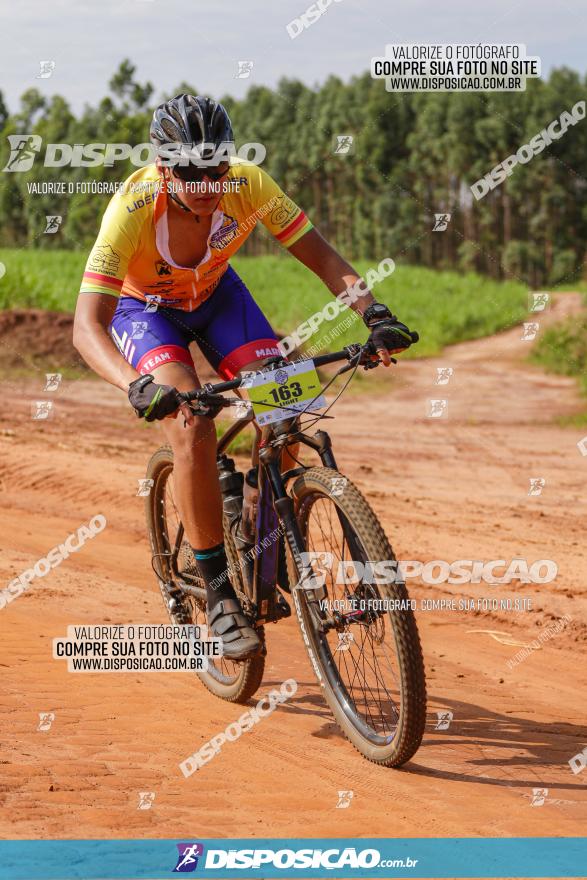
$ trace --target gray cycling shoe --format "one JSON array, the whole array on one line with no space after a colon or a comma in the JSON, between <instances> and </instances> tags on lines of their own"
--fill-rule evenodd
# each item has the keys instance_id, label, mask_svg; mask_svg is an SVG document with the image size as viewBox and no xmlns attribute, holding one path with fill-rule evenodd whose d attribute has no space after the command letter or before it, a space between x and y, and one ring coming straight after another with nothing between
<instances>
[{"instance_id":1,"label":"gray cycling shoe","mask_svg":"<svg viewBox=\"0 0 587 880\"><path fill-rule=\"evenodd\" d=\"M261 642L256 632L251 626L247 620L238 601L231 599L223 599L218 602L207 616L208 620L208 625L213 636L221 639L223 646L223 656L232 660L244 660L257 654L261 648Z\"/></svg>"}]
</instances>

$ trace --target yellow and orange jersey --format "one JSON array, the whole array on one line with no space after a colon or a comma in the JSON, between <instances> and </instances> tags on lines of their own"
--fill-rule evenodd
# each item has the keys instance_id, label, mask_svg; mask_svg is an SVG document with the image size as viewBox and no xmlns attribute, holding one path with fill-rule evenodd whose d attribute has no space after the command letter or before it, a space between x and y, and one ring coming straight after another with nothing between
<instances>
[{"instance_id":1,"label":"yellow and orange jersey","mask_svg":"<svg viewBox=\"0 0 587 880\"><path fill-rule=\"evenodd\" d=\"M212 293L227 267L230 257L236 253L259 221L288 249L313 227L305 214L260 167L241 160L233 160L228 174L219 185L225 190L213 215L207 251L202 261L193 269L174 264L169 251L167 213L169 195L165 182L154 164L140 169L128 178L119 192L113 196L103 217L99 234L86 264L81 291L127 295L144 301L151 300L175 308L191 311L203 303Z\"/></svg>"}]
</instances>

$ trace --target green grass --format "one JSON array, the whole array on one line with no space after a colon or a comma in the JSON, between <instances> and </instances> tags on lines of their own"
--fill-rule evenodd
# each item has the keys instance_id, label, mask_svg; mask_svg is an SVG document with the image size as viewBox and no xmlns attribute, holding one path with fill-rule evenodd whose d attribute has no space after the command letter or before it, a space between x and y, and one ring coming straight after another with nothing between
<instances>
[{"instance_id":1,"label":"green grass","mask_svg":"<svg viewBox=\"0 0 587 880\"><path fill-rule=\"evenodd\" d=\"M565 416L559 417L556 421L561 427L577 429L582 429L587 427L587 409L582 412L569 416Z\"/></svg>"},{"instance_id":2,"label":"green grass","mask_svg":"<svg viewBox=\"0 0 587 880\"><path fill-rule=\"evenodd\" d=\"M553 291L562 293L567 292L581 292L586 298L587 294L587 281L583 280L575 282L566 282L559 285L555 285L550 288Z\"/></svg>"},{"instance_id":3,"label":"green grass","mask_svg":"<svg viewBox=\"0 0 587 880\"><path fill-rule=\"evenodd\" d=\"M532 362L555 374L576 377L583 394L587 395L587 314L583 313L556 324L544 331L532 351L530 358Z\"/></svg>"},{"instance_id":4,"label":"green grass","mask_svg":"<svg viewBox=\"0 0 587 880\"><path fill-rule=\"evenodd\" d=\"M69 251L55 251L24 249L0 249L0 260L5 266L5 274L0 280L0 309L17 308L40 308L72 312L74 309L87 254Z\"/></svg>"},{"instance_id":5,"label":"green grass","mask_svg":"<svg viewBox=\"0 0 587 880\"><path fill-rule=\"evenodd\" d=\"M527 288L516 282L497 282L476 275L398 266L393 274L373 287L375 298L384 302L412 329L418 330L422 341L404 356L427 356L439 353L445 345L492 334L522 320L527 315ZM85 253L63 251L0 249L0 261L5 264L6 272L0 280L0 308L33 307L67 311L73 311L86 257ZM298 325L329 302L332 298L319 280L293 259L286 256L238 257L232 263L275 328L285 334L292 333ZM323 323L307 344L319 346L321 351L335 350L353 341L366 339L366 329L358 322L334 339L329 336L331 330L347 316L342 316ZM354 267L363 273L376 266L376 262L358 261Z\"/></svg>"},{"instance_id":6,"label":"green grass","mask_svg":"<svg viewBox=\"0 0 587 880\"><path fill-rule=\"evenodd\" d=\"M227 451L232 454L243 455L252 453L255 431L251 425L239 433L229 446ZM217 439L223 434L235 423L232 421L217 419L215 424Z\"/></svg>"},{"instance_id":7,"label":"green grass","mask_svg":"<svg viewBox=\"0 0 587 880\"><path fill-rule=\"evenodd\" d=\"M527 290L523 285L512 282L498 283L475 275L436 271L414 267L396 267L395 272L373 288L374 298L385 303L412 329L418 330L421 340L408 354L423 356L437 354L448 344L489 335L523 319L527 312ZM283 333L290 333L303 321L330 301L331 296L318 279L292 260L275 257L243 258L234 261L234 265L275 327ZM323 351L335 350L351 342L366 339L366 330L359 321L337 338L328 340L328 333L347 316L343 315L322 324L306 345L324 345ZM357 261L354 268L365 275L374 264L367 261Z\"/></svg>"}]
</instances>

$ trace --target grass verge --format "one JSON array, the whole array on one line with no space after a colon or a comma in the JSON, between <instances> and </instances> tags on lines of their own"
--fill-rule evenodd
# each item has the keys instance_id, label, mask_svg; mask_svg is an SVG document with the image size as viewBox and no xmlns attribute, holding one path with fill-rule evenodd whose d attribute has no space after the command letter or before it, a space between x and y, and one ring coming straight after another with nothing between
<instances>
[{"instance_id":1,"label":"grass verge","mask_svg":"<svg viewBox=\"0 0 587 880\"><path fill-rule=\"evenodd\" d=\"M516 281L498 282L470 273L465 274L399 265L393 274L374 287L374 297L387 304L410 328L419 330L421 341L403 357L433 356L437 354L447 345L492 334L523 320L527 313L527 289ZM5 266L5 274L0 280L0 309L19 308L42 308L73 312L86 257L85 253L66 251L0 249L0 260ZM285 256L237 257L232 263L275 328L283 334L289 334L332 299L320 280L292 258ZM344 313L332 320L325 320L307 343L325 352L366 338L366 331L359 319L345 328L349 315ZM358 261L355 268L364 275L377 265L376 261Z\"/></svg>"}]
</instances>

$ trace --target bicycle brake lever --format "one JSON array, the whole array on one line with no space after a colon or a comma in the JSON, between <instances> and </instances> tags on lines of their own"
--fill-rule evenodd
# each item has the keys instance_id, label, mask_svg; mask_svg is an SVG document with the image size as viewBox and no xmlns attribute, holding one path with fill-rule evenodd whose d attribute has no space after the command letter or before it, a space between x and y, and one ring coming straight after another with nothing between
<instances>
[{"instance_id":1,"label":"bicycle brake lever","mask_svg":"<svg viewBox=\"0 0 587 880\"><path fill-rule=\"evenodd\" d=\"M362 365L365 370L373 369L380 365L383 361L378 357L371 361L365 362ZM398 363L397 359L391 356L390 357L391 363L396 364Z\"/></svg>"}]
</instances>

